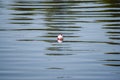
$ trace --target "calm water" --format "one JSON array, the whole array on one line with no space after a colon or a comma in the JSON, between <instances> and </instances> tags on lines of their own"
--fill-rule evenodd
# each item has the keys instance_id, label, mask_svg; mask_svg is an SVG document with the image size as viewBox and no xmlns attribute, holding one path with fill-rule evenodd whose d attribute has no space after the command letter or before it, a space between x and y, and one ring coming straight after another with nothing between
<instances>
[{"instance_id":1,"label":"calm water","mask_svg":"<svg viewBox=\"0 0 120 80\"><path fill-rule=\"evenodd\" d=\"M120 80L120 0L0 0L0 80ZM64 40L62 43L58 43L56 39L59 33L62 33L64 36Z\"/></svg>"}]
</instances>

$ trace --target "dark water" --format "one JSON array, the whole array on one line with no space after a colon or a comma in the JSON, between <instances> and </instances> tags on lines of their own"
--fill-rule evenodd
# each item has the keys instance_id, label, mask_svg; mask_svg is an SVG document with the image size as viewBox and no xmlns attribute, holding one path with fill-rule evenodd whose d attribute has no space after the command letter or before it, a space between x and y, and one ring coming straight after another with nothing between
<instances>
[{"instance_id":1,"label":"dark water","mask_svg":"<svg viewBox=\"0 0 120 80\"><path fill-rule=\"evenodd\" d=\"M0 0L0 80L120 80L120 0ZM59 33L62 33L64 35L64 39L63 43L58 43L56 39Z\"/></svg>"}]
</instances>

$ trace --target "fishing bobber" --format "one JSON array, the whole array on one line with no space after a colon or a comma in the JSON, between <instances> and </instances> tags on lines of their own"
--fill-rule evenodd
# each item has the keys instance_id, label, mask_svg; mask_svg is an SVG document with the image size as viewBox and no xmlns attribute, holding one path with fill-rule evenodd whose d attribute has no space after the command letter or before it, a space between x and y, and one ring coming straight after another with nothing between
<instances>
[{"instance_id":1,"label":"fishing bobber","mask_svg":"<svg viewBox=\"0 0 120 80\"><path fill-rule=\"evenodd\" d=\"M59 34L57 38L57 41L60 43L62 43L63 39L63 34Z\"/></svg>"},{"instance_id":2,"label":"fishing bobber","mask_svg":"<svg viewBox=\"0 0 120 80\"><path fill-rule=\"evenodd\" d=\"M57 40L63 40L63 34L59 34L57 38Z\"/></svg>"}]
</instances>

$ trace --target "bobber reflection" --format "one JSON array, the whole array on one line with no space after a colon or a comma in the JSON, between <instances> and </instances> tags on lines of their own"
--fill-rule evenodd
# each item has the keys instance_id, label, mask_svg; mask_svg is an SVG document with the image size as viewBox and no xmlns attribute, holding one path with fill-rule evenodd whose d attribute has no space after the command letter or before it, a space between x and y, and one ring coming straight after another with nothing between
<instances>
[{"instance_id":1,"label":"bobber reflection","mask_svg":"<svg viewBox=\"0 0 120 80\"><path fill-rule=\"evenodd\" d=\"M58 40L57 39L58 43L62 43L64 41L62 40Z\"/></svg>"}]
</instances>

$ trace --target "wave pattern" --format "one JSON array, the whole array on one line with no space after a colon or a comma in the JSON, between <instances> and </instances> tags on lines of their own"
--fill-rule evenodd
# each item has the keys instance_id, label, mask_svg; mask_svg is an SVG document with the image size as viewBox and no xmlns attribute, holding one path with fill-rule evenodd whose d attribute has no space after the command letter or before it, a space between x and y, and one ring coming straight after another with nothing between
<instances>
[{"instance_id":1,"label":"wave pattern","mask_svg":"<svg viewBox=\"0 0 120 80\"><path fill-rule=\"evenodd\" d=\"M120 78L120 47L120 1L118 0L1 0L0 3L0 11L1 9L0 16L0 56L0 80L59 80L57 79L64 80L119 80ZM64 39L63 43L57 43L57 36L60 32L64 35Z\"/></svg>"}]
</instances>

